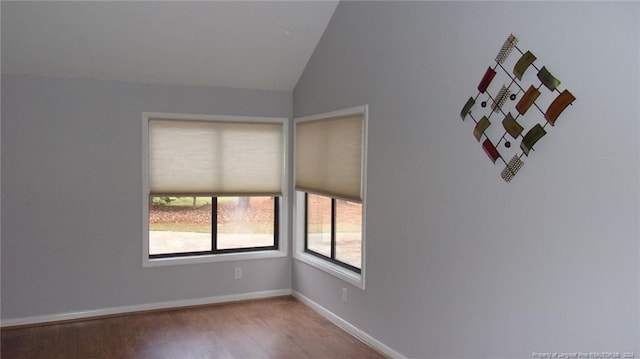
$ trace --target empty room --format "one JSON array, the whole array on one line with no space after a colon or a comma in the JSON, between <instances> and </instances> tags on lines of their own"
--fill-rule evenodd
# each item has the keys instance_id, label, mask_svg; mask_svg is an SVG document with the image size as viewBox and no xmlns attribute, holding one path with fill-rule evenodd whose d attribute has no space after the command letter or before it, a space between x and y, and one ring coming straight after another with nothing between
<instances>
[{"instance_id":1,"label":"empty room","mask_svg":"<svg viewBox=\"0 0 640 359\"><path fill-rule=\"evenodd\" d=\"M341 1L1 1L0 244L0 357L11 358L640 358L640 2Z\"/></svg>"}]
</instances>

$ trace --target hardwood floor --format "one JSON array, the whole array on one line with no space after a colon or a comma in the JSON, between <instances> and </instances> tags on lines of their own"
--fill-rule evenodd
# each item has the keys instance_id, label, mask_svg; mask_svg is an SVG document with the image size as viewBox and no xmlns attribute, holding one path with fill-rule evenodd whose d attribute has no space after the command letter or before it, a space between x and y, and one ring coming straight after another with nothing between
<instances>
[{"instance_id":1,"label":"hardwood floor","mask_svg":"<svg viewBox=\"0 0 640 359\"><path fill-rule=\"evenodd\" d=\"M0 353L1 358L111 358L164 358L171 359L206 358L386 358L381 354L331 323L297 300L289 296L173 310L159 311L82 321L31 327L1 330Z\"/></svg>"}]
</instances>

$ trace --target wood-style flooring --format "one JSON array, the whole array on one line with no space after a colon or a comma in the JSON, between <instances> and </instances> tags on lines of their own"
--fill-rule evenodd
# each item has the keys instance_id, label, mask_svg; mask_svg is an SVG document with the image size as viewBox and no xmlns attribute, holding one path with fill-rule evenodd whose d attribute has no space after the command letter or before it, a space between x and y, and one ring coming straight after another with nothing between
<instances>
[{"instance_id":1,"label":"wood-style flooring","mask_svg":"<svg viewBox=\"0 0 640 359\"><path fill-rule=\"evenodd\" d=\"M47 358L149 358L158 359L219 358L227 359L280 358L386 358L384 356L336 326L293 297L282 297L180 309L159 311L31 327L1 329L0 358Z\"/></svg>"}]
</instances>

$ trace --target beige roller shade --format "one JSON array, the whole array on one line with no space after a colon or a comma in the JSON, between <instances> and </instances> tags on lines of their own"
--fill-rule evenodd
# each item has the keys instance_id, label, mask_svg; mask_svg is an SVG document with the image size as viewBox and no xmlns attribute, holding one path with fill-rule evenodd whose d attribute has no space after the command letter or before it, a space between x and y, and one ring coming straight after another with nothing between
<instances>
[{"instance_id":1,"label":"beige roller shade","mask_svg":"<svg viewBox=\"0 0 640 359\"><path fill-rule=\"evenodd\" d=\"M296 190L324 195L354 201L362 201L363 193L362 183L364 162L364 114L326 118L317 120L297 122L295 126L295 184Z\"/></svg>"},{"instance_id":2,"label":"beige roller shade","mask_svg":"<svg viewBox=\"0 0 640 359\"><path fill-rule=\"evenodd\" d=\"M284 157L283 136L283 124L270 122L258 123L201 121L194 121L159 119L150 119L148 128L149 148L149 186L151 195L275 195L282 195Z\"/></svg>"}]
</instances>

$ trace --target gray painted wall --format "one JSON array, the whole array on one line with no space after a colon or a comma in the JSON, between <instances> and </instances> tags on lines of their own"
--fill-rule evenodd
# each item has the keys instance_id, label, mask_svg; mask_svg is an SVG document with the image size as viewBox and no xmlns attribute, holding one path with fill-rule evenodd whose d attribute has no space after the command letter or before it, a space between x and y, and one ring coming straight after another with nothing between
<instances>
[{"instance_id":1,"label":"gray painted wall","mask_svg":"<svg viewBox=\"0 0 640 359\"><path fill-rule=\"evenodd\" d=\"M9 319L159 302L291 288L291 259L287 258L242 261L243 280L233 280L233 262L142 268L142 203L141 138L142 111L155 112L291 117L291 92L280 92L170 86L160 86L23 76L2 76L2 284L2 319Z\"/></svg>"},{"instance_id":2,"label":"gray painted wall","mask_svg":"<svg viewBox=\"0 0 640 359\"><path fill-rule=\"evenodd\" d=\"M526 358L537 352L640 352L639 337L639 123L640 3L341 2L294 91L294 116L302 116L369 103L367 283L364 292L294 259L293 288L407 357L420 358ZM511 32L562 80L578 99L539 146L512 183L505 184L472 135L472 126L459 120L460 109ZM340 303L340 288L351 287L349 304Z\"/></svg>"},{"instance_id":3,"label":"gray painted wall","mask_svg":"<svg viewBox=\"0 0 640 359\"><path fill-rule=\"evenodd\" d=\"M244 280L232 280L233 262L151 268L141 268L141 115L142 111L290 117L291 93L132 84L22 76L2 76L1 191L1 264L2 318L16 318L292 287L408 357L531 357L531 352L632 351L639 355L639 159L640 5L636 3L387 3L342 2L294 92L295 115L300 116L369 103L369 133L367 287L363 292L309 266L294 261L292 284L290 258L242 262ZM504 184L471 136L469 124L460 121L457 113L507 34L512 32L554 70L578 98L511 184ZM340 303L340 288L350 287L350 304ZM521 230L539 224L535 231ZM595 69L608 69L601 76Z\"/></svg>"}]
</instances>

